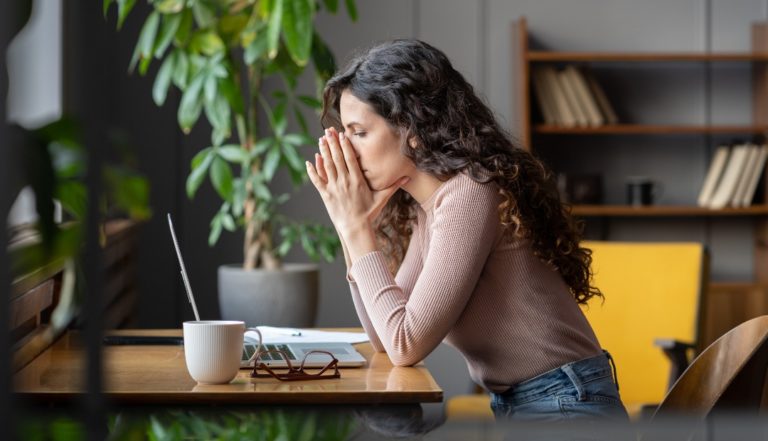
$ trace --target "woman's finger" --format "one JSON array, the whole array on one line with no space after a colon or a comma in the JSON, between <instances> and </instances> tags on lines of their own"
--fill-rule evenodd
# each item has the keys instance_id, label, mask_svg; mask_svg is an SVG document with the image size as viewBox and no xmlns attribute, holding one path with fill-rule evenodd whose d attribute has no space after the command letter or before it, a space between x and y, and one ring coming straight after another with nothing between
<instances>
[{"instance_id":1,"label":"woman's finger","mask_svg":"<svg viewBox=\"0 0 768 441\"><path fill-rule=\"evenodd\" d=\"M311 182L315 186L318 191L324 191L325 183L320 177L316 170L309 161L305 161L307 172Z\"/></svg>"},{"instance_id":2,"label":"woman's finger","mask_svg":"<svg viewBox=\"0 0 768 441\"><path fill-rule=\"evenodd\" d=\"M349 139L343 133L339 133L339 140L348 172L355 179L363 182L364 179L362 172L357 159L356 153Z\"/></svg>"},{"instance_id":3,"label":"woman's finger","mask_svg":"<svg viewBox=\"0 0 768 441\"><path fill-rule=\"evenodd\" d=\"M324 136L319 139L319 144L320 152L327 181L335 181L337 176L337 175L334 163L331 157L331 154Z\"/></svg>"},{"instance_id":4,"label":"woman's finger","mask_svg":"<svg viewBox=\"0 0 768 441\"><path fill-rule=\"evenodd\" d=\"M338 139L336 135L335 129L327 129L325 138L331 154L332 159L336 168L337 176L346 175L348 174L347 166L344 160L344 156L339 145Z\"/></svg>"},{"instance_id":5,"label":"woman's finger","mask_svg":"<svg viewBox=\"0 0 768 441\"><path fill-rule=\"evenodd\" d=\"M320 178L326 183L328 179L324 168L322 156L318 153L315 153L315 164L314 166L317 173Z\"/></svg>"}]
</instances>

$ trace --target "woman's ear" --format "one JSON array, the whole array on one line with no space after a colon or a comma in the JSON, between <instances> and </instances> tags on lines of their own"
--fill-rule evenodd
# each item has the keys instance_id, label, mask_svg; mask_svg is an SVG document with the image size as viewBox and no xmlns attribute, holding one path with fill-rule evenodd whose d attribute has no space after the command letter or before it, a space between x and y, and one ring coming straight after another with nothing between
<instances>
[{"instance_id":1,"label":"woman's ear","mask_svg":"<svg viewBox=\"0 0 768 441\"><path fill-rule=\"evenodd\" d=\"M417 148L419 144L417 139L414 135L413 137L410 137L408 141L410 147L414 149L416 149Z\"/></svg>"}]
</instances>

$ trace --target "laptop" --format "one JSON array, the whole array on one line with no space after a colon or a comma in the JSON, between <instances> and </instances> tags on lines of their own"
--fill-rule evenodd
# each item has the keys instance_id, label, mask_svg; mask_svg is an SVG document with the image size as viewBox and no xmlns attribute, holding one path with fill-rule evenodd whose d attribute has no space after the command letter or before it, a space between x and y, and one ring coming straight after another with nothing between
<instances>
[{"instance_id":1,"label":"laptop","mask_svg":"<svg viewBox=\"0 0 768 441\"><path fill-rule=\"evenodd\" d=\"M357 367L364 366L366 362L365 358L349 343L339 342L295 343L283 343L278 341L265 344L265 350L281 350L285 352L292 364L299 364L306 354L314 350L320 350L332 353L338 360L338 367ZM185 267L176 236L170 212L167 216L170 230L178 260L181 268L182 279L197 320L200 320ZM248 362L258 346L258 341L245 336L240 368L253 367L253 362ZM269 359L260 356L259 360L271 368L287 367L287 362L278 354L270 354ZM305 361L304 366L309 367L324 367L329 361L327 355L313 354Z\"/></svg>"},{"instance_id":2,"label":"laptop","mask_svg":"<svg viewBox=\"0 0 768 441\"><path fill-rule=\"evenodd\" d=\"M264 344L263 350L280 350L286 353L292 365L298 365L306 354L314 350L320 350L330 352L337 359L339 367L359 367L365 365L366 360L350 343L338 342L299 343L295 342L284 343L278 342ZM259 341L246 336L241 361L241 368L253 368L254 361L249 362L250 357L255 353ZM259 356L259 361L272 368L287 367L287 363L280 354L272 353ZM329 361L329 356L322 354L312 354L305 360L304 367L324 367Z\"/></svg>"}]
</instances>

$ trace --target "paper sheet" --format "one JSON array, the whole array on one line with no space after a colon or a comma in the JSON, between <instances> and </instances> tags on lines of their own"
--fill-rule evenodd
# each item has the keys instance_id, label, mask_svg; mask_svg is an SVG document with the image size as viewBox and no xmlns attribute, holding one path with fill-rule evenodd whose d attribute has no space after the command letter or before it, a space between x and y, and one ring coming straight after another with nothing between
<instances>
[{"instance_id":1,"label":"paper sheet","mask_svg":"<svg viewBox=\"0 0 768 441\"><path fill-rule=\"evenodd\" d=\"M292 343L296 342L311 343L342 342L353 343L360 343L369 341L367 334L363 332L343 332L323 331L311 329L285 328L266 326L258 326L257 328L262 334L265 343ZM252 331L248 331L244 334L248 340L258 341L258 335Z\"/></svg>"}]
</instances>

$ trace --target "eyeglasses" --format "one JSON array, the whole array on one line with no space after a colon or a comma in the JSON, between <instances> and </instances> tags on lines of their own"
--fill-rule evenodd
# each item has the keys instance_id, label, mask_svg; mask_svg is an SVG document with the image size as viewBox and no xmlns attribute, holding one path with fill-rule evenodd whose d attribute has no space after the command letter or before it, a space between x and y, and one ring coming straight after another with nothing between
<instances>
[{"instance_id":1,"label":"eyeglasses","mask_svg":"<svg viewBox=\"0 0 768 441\"><path fill-rule=\"evenodd\" d=\"M273 377L282 381L287 381L310 380L340 378L338 366L338 360L329 351L315 350L306 353L299 366L295 367L291 362L287 353L282 350L272 350L260 351L256 357L254 367L250 376L253 378ZM316 368L304 367L308 359L312 354L320 354L313 361L317 361L317 358L321 358L321 362L327 356L328 361L322 368ZM287 363L287 367L271 368L264 363L259 361L261 358L266 359L283 360ZM258 373L259 369L267 373Z\"/></svg>"}]
</instances>

